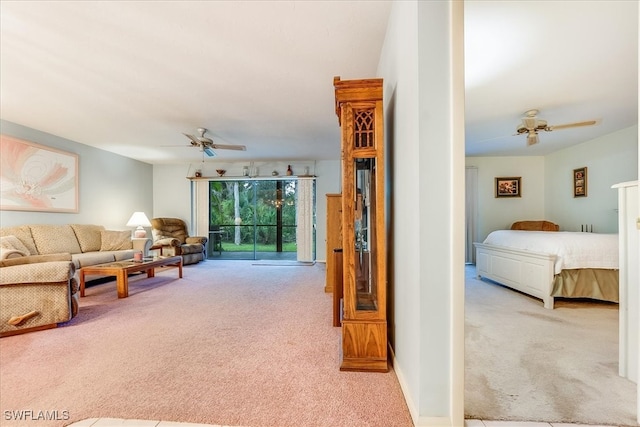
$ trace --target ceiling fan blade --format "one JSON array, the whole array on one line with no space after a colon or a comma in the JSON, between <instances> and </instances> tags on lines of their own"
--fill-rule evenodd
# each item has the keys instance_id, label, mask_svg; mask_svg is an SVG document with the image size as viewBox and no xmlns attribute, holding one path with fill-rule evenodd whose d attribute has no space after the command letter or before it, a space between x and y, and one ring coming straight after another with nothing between
<instances>
[{"instance_id":1,"label":"ceiling fan blade","mask_svg":"<svg viewBox=\"0 0 640 427\"><path fill-rule=\"evenodd\" d=\"M199 146L201 144L199 140L195 137L191 135L184 133L182 134L186 136L191 140L191 145Z\"/></svg>"},{"instance_id":2,"label":"ceiling fan blade","mask_svg":"<svg viewBox=\"0 0 640 427\"><path fill-rule=\"evenodd\" d=\"M548 126L547 130L550 131L576 127L595 125L596 124L596 120L591 120L589 121L585 121L581 122L571 123L559 125Z\"/></svg>"},{"instance_id":3,"label":"ceiling fan blade","mask_svg":"<svg viewBox=\"0 0 640 427\"><path fill-rule=\"evenodd\" d=\"M241 151L246 151L246 146L242 145L219 144L214 143L209 145L215 149L225 149Z\"/></svg>"},{"instance_id":4,"label":"ceiling fan blade","mask_svg":"<svg viewBox=\"0 0 640 427\"><path fill-rule=\"evenodd\" d=\"M530 146L538 143L539 141L538 134L535 132L530 132L527 136L527 145Z\"/></svg>"}]
</instances>

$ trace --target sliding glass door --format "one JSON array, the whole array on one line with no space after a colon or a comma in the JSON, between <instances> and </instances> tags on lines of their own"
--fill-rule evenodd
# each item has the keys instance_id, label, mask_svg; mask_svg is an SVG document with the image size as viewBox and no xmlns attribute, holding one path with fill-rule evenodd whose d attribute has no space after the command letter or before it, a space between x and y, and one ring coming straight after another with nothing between
<instances>
[{"instance_id":1,"label":"sliding glass door","mask_svg":"<svg viewBox=\"0 0 640 427\"><path fill-rule=\"evenodd\" d=\"M264 180L246 179L209 181L209 232L208 259L263 259L296 260L298 248L296 239L297 229L297 179Z\"/></svg>"}]
</instances>

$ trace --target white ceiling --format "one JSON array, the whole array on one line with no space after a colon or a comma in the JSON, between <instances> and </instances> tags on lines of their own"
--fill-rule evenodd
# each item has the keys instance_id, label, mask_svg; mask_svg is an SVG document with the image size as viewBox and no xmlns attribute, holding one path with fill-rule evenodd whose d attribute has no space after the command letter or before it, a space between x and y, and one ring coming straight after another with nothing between
<instances>
[{"instance_id":1,"label":"white ceiling","mask_svg":"<svg viewBox=\"0 0 640 427\"><path fill-rule=\"evenodd\" d=\"M466 132L466 155L542 155L605 135L638 123L638 1L469 1L465 6ZM538 145L526 147L526 135L513 136L522 116L529 109L539 109L539 116L552 125L597 120L598 125L540 133Z\"/></svg>"},{"instance_id":2,"label":"white ceiling","mask_svg":"<svg viewBox=\"0 0 640 427\"><path fill-rule=\"evenodd\" d=\"M149 163L200 162L202 153L190 147L184 133L196 134L198 126L207 128L215 143L247 145L247 152L216 150L218 160L266 160L337 159L339 155L339 129L334 110L333 76L345 79L375 77L391 5L390 1L270 1L130 2L0 1L0 118ZM468 155L540 155L636 124L638 120L638 1L467 1L465 11L466 53L466 131ZM526 148L525 136L512 136L523 112L536 107L550 125L597 118L599 125L544 133L539 144Z\"/></svg>"}]
</instances>

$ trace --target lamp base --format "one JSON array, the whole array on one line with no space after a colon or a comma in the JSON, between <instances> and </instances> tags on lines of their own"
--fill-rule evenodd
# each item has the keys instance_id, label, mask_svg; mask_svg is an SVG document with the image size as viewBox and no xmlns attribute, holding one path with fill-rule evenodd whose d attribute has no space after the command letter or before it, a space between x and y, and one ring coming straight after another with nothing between
<instances>
[{"instance_id":1,"label":"lamp base","mask_svg":"<svg viewBox=\"0 0 640 427\"><path fill-rule=\"evenodd\" d=\"M145 238L146 236L146 230L143 229L145 228L139 227L134 232L134 237L137 238Z\"/></svg>"}]
</instances>

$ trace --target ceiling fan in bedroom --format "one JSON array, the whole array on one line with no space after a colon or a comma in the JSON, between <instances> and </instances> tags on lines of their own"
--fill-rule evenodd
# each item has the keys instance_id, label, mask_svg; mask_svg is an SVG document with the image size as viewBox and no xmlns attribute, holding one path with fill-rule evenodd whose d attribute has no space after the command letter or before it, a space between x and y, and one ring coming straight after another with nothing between
<instances>
[{"instance_id":1,"label":"ceiling fan in bedroom","mask_svg":"<svg viewBox=\"0 0 640 427\"><path fill-rule=\"evenodd\" d=\"M515 135L527 134L527 145L530 146L538 143L539 141L538 133L541 131L546 131L546 132L576 127L595 125L597 121L593 120L556 125L548 125L546 120L537 118L538 110L536 109L525 111L525 115L522 119L522 123L516 129L517 133Z\"/></svg>"},{"instance_id":2,"label":"ceiling fan in bedroom","mask_svg":"<svg viewBox=\"0 0 640 427\"><path fill-rule=\"evenodd\" d=\"M196 136L184 133L190 140L190 146L194 147L198 147L203 153L211 157L215 156L214 149L224 149L242 151L246 151L246 146L242 145L220 144L214 143L212 139L208 138L205 134L208 130L205 128L198 128L197 130L200 135Z\"/></svg>"}]
</instances>

